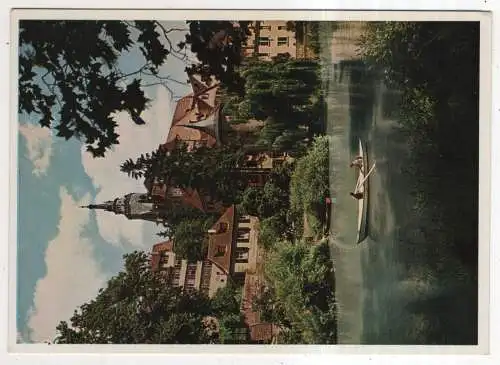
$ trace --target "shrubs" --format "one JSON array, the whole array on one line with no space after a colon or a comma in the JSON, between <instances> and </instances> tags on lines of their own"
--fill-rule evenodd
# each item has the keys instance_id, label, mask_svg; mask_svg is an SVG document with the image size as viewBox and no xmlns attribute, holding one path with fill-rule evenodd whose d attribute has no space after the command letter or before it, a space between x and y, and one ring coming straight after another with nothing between
<instances>
[{"instance_id":1,"label":"shrubs","mask_svg":"<svg viewBox=\"0 0 500 365\"><path fill-rule=\"evenodd\" d=\"M305 156L298 160L296 168L291 178L290 195L291 211L298 215L309 214L314 218L309 221L322 221L323 218L321 213L322 209L317 209L325 204L324 200L329 194L329 142L327 136L320 136L315 138L312 147ZM312 228L319 234L320 224L314 224Z\"/></svg>"},{"instance_id":2,"label":"shrubs","mask_svg":"<svg viewBox=\"0 0 500 365\"><path fill-rule=\"evenodd\" d=\"M304 343L325 344L336 343L335 307L333 280L333 266L329 253L329 248L327 243L311 246L301 241L294 244L285 241L275 245L274 249L270 251L265 266L265 271L268 281L269 289L274 298L275 305L284 316L279 324L285 328L285 333L294 333L294 336L286 336L281 340L293 343Z\"/></svg>"}]
</instances>

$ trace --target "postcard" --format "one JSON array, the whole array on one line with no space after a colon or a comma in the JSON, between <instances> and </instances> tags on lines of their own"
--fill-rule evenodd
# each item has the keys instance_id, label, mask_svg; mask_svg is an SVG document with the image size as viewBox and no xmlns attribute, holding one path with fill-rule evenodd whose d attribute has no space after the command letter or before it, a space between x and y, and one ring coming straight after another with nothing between
<instances>
[{"instance_id":1,"label":"postcard","mask_svg":"<svg viewBox=\"0 0 500 365\"><path fill-rule=\"evenodd\" d=\"M439 345L445 348L488 349L488 272L489 126L489 71L489 17L479 13L411 15L311 12L221 12L159 11L153 17L134 12L32 11L13 12L13 49L15 64L14 154L13 263L11 343L25 351L37 345L56 352L68 345L162 345L182 351L182 345L204 345L203 350L231 351L241 345L255 345L252 351L284 349L289 345L327 345L328 349L346 345Z\"/></svg>"}]
</instances>

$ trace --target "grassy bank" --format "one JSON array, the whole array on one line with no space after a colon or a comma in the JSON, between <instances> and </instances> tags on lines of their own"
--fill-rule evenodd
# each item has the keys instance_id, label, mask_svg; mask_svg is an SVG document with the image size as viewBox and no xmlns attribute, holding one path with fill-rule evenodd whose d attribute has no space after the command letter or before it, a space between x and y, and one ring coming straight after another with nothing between
<instances>
[{"instance_id":1,"label":"grassy bank","mask_svg":"<svg viewBox=\"0 0 500 365\"><path fill-rule=\"evenodd\" d=\"M306 155L296 161L289 182L289 204L286 208L287 212L279 211L261 221L260 242L266 247L266 259L264 265L264 271L267 283L267 291L257 302L264 318L280 325L283 330L277 341L281 343L329 344L336 342L336 327L333 266L327 241L314 245L308 238L316 238L323 233L325 197L329 196L328 181L328 137L316 137ZM283 216L286 224L293 226L288 235L283 233ZM310 235L305 233L310 229Z\"/></svg>"}]
</instances>

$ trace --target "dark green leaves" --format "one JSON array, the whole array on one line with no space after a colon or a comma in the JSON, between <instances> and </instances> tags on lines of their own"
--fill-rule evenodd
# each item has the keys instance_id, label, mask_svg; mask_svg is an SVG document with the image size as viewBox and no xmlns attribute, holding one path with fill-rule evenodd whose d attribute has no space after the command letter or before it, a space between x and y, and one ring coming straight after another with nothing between
<instances>
[{"instance_id":1,"label":"dark green leaves","mask_svg":"<svg viewBox=\"0 0 500 365\"><path fill-rule=\"evenodd\" d=\"M164 281L164 277L160 274L152 272L149 268L149 257L141 251L125 255L124 270L109 280L106 286L100 291L96 298L82 305L72 316L70 323L62 322L57 327L56 343L103 344L156 344L169 343L188 344L205 343L209 342L203 323L203 318L210 313L210 304L208 298L195 294L182 293L179 288L169 287Z\"/></svg>"},{"instance_id":2,"label":"dark green leaves","mask_svg":"<svg viewBox=\"0 0 500 365\"><path fill-rule=\"evenodd\" d=\"M188 21L189 28L190 32L186 37L185 43L191 45L191 51L196 54L197 58L201 61L201 65L192 65L186 69L188 73L198 73L202 75L203 79L209 81L212 74L232 91L242 92L243 88L243 79L235 70L242 62L242 50L250 33L248 27L250 22L242 21L238 22L224 21Z\"/></svg>"}]
</instances>

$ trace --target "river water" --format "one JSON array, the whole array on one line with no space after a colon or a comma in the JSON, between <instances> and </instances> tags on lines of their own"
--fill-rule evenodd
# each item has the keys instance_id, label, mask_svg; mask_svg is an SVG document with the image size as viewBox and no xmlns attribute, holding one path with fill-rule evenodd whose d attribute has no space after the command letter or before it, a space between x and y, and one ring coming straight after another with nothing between
<instances>
[{"instance_id":1,"label":"river water","mask_svg":"<svg viewBox=\"0 0 500 365\"><path fill-rule=\"evenodd\" d=\"M345 43L353 33L352 27L346 26L323 40L328 53L323 59L326 96L328 108L328 133L331 138L330 172L331 190L335 202L332 215L330 240L333 260L335 266L336 296L338 304L338 343L343 344L475 344L477 340L477 284L465 274L463 268L454 258L420 254L423 249L429 250L429 241L434 237L423 237L419 225L428 223L414 214L411 177L403 172L411 157L403 134L398 127L397 108L398 91L386 89L380 78L362 63L337 52L332 38L343 38L342 53L345 49ZM358 205L349 195L356 182L355 171L347 166L358 151L358 139L367 142L370 159L378 164L370 179L369 212L368 217L369 237L360 244L356 244ZM414 238L407 230L415 226ZM437 264L445 267L439 271L434 270Z\"/></svg>"}]
</instances>

